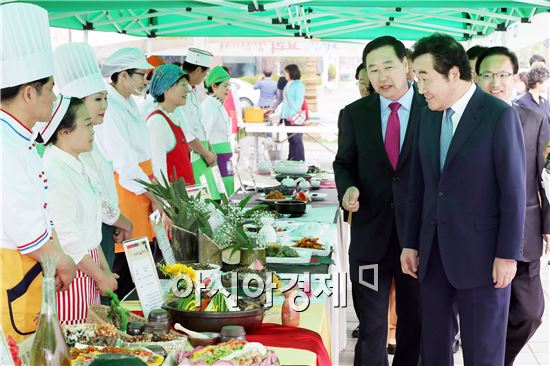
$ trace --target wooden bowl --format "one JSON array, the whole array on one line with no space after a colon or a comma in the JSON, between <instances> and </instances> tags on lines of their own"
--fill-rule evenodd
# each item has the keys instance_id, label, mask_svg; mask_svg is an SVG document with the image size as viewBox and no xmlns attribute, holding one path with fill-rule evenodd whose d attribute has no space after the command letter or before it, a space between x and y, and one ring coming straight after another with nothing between
<instances>
[{"instance_id":1,"label":"wooden bowl","mask_svg":"<svg viewBox=\"0 0 550 366\"><path fill-rule=\"evenodd\" d=\"M212 332L204 332L202 333L210 338L206 338L208 339L195 338L188 336L188 341L193 347L206 346L214 345L220 343L220 333Z\"/></svg>"}]
</instances>

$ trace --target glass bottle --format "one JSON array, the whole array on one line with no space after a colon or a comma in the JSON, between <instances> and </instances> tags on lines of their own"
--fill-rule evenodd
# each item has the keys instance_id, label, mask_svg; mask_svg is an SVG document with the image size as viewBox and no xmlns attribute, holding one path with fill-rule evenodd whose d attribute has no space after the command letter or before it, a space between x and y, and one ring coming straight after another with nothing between
<instances>
[{"instance_id":1,"label":"glass bottle","mask_svg":"<svg viewBox=\"0 0 550 366\"><path fill-rule=\"evenodd\" d=\"M53 261L53 270L51 270L51 262L47 264L45 259L42 264L44 275L42 283L42 301L41 312L37 329L31 352L31 365L36 366L70 366L70 359L67 346L64 337L58 318L56 308L56 293L55 280L53 274L55 274L55 258Z\"/></svg>"},{"instance_id":2,"label":"glass bottle","mask_svg":"<svg viewBox=\"0 0 550 366\"><path fill-rule=\"evenodd\" d=\"M282 321L282 325L292 327L298 327L300 324L300 313L291 308L295 298L296 290L295 289L284 292L285 299L282 308L281 315Z\"/></svg>"}]
</instances>

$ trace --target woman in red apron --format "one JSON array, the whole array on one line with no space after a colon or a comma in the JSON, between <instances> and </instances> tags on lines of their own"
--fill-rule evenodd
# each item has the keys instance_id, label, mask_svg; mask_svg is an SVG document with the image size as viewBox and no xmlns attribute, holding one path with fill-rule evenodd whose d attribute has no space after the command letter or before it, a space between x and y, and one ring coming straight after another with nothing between
<instances>
[{"instance_id":1,"label":"woman in red apron","mask_svg":"<svg viewBox=\"0 0 550 366\"><path fill-rule=\"evenodd\" d=\"M153 171L157 181L162 182L162 175L171 181L183 179L187 185L195 184L192 166L190 159L190 149L181 125L183 121L176 120L174 112L177 107L185 105L188 92L188 82L185 72L175 65L167 64L156 68L150 84L149 91L157 103L156 108L147 118L146 122L150 132Z\"/></svg>"},{"instance_id":2,"label":"woman in red apron","mask_svg":"<svg viewBox=\"0 0 550 366\"><path fill-rule=\"evenodd\" d=\"M102 239L102 222L103 216L100 193L88 175L79 155L92 149L94 132L91 118L87 108L80 99L60 96L61 100L51 120L40 133L47 147L43 158L45 169L48 173L49 187L47 193L49 215L55 225L62 250L73 259L77 266L76 277L67 291L57 293L57 311L60 322L64 324L76 324L85 322L89 306L93 304L99 304L99 294L105 295L106 290L116 291L118 275L111 273L100 244Z\"/></svg>"}]
</instances>

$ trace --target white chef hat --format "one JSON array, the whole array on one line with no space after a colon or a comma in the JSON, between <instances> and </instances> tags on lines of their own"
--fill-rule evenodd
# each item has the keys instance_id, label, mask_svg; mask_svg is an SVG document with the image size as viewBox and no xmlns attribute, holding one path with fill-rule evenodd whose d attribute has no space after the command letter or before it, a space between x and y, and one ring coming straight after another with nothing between
<instances>
[{"instance_id":1,"label":"white chef hat","mask_svg":"<svg viewBox=\"0 0 550 366\"><path fill-rule=\"evenodd\" d=\"M189 48L185 61L188 63L196 65L203 67L210 68L214 58L213 54L207 51L195 48Z\"/></svg>"},{"instance_id":2,"label":"white chef hat","mask_svg":"<svg viewBox=\"0 0 550 366\"><path fill-rule=\"evenodd\" d=\"M82 98L100 92L106 91L106 89L103 78L96 60L94 51L92 47L85 43L65 43L54 50L54 77L55 83L62 95L71 97Z\"/></svg>"},{"instance_id":3,"label":"white chef hat","mask_svg":"<svg viewBox=\"0 0 550 366\"><path fill-rule=\"evenodd\" d=\"M71 101L71 97L59 95L54 103L52 116L48 122L40 122L36 124L34 128L34 132L40 135L45 145L51 138L57 129L63 118L67 112Z\"/></svg>"},{"instance_id":4,"label":"white chef hat","mask_svg":"<svg viewBox=\"0 0 550 366\"><path fill-rule=\"evenodd\" d=\"M101 68L101 71L104 77L109 77L115 73L130 69L143 69L147 70L154 67L148 63L143 52L137 48L123 48L116 51L105 60Z\"/></svg>"},{"instance_id":5,"label":"white chef hat","mask_svg":"<svg viewBox=\"0 0 550 366\"><path fill-rule=\"evenodd\" d=\"M53 61L48 16L47 11L36 5L24 3L10 3L0 6L1 40L1 67L0 88L7 88L42 79L53 75Z\"/></svg>"}]
</instances>

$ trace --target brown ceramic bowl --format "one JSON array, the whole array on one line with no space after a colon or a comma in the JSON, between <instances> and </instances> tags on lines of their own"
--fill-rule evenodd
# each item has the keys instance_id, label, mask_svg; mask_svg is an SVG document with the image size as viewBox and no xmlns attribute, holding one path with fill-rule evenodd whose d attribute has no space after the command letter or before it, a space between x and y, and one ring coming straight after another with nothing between
<instances>
[{"instance_id":1,"label":"brown ceramic bowl","mask_svg":"<svg viewBox=\"0 0 550 366\"><path fill-rule=\"evenodd\" d=\"M188 340L190 344L194 347L205 346L214 345L220 343L220 333L212 332L205 332L201 333L209 337L208 339L195 338L188 336Z\"/></svg>"},{"instance_id":2,"label":"brown ceramic bowl","mask_svg":"<svg viewBox=\"0 0 550 366\"><path fill-rule=\"evenodd\" d=\"M219 332L223 326L230 325L239 325L243 326L247 334L252 332L260 327L262 323L264 315L264 309L260 308L242 311L224 312L194 311L177 310L177 300L164 305L163 306L170 314L171 324L179 323L186 328L199 332Z\"/></svg>"}]
</instances>

